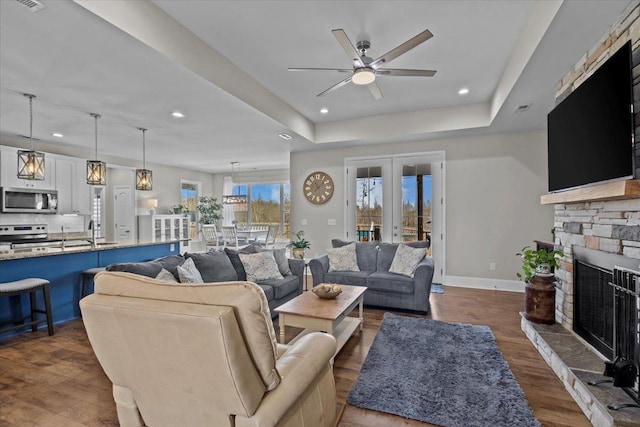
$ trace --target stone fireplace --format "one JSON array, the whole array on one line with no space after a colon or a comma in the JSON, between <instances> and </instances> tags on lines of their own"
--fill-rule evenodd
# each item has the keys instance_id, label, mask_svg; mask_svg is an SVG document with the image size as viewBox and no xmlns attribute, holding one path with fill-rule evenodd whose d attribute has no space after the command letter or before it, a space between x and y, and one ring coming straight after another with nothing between
<instances>
[{"instance_id":1,"label":"stone fireplace","mask_svg":"<svg viewBox=\"0 0 640 427\"><path fill-rule=\"evenodd\" d=\"M628 268L640 269L640 197L635 199L559 204L555 205L554 229L555 239L554 243L562 248L565 254L560 266L556 273L558 284L556 299L556 320L569 330L574 330L574 320L576 291L574 287L574 248L586 248L605 253L622 255L627 258L639 260Z\"/></svg>"},{"instance_id":2,"label":"stone fireplace","mask_svg":"<svg viewBox=\"0 0 640 427\"><path fill-rule=\"evenodd\" d=\"M618 305L619 296L613 297L611 283L613 266L618 265L636 271L640 270L640 179L608 183L541 196L541 204L554 205L553 244L565 253L556 272L557 286L555 308L556 321L560 324L546 329L523 320L523 330L541 354L592 423L599 426L627 425L640 426L640 409L613 411L607 410L607 405L618 401L630 400L628 394L638 400L638 381L630 394L610 384L594 387L588 382L601 380L604 368L603 357L611 360L617 342L613 334L614 323L613 307ZM640 6L635 1L596 46L589 50L559 82L555 89L557 104L563 100L624 44L631 40L632 49L635 141L640 141ZM640 144L635 143L635 177L640 178ZM640 321L636 310L635 326L632 321L626 321L633 333ZM635 334L637 354L640 350L640 329ZM574 157L565 161L580 161L580 153Z\"/></svg>"}]
</instances>

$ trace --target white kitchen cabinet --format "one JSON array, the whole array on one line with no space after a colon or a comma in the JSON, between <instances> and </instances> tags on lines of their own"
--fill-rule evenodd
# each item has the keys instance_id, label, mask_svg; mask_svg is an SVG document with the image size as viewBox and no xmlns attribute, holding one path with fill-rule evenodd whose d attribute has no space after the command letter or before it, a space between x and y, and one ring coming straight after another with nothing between
<instances>
[{"instance_id":1,"label":"white kitchen cabinet","mask_svg":"<svg viewBox=\"0 0 640 427\"><path fill-rule=\"evenodd\" d=\"M17 153L18 149L13 147L2 147L0 150L0 186L4 187L21 188L30 188L50 190L55 189L55 161L53 156L45 154L45 180L31 180L19 179L17 176Z\"/></svg>"},{"instance_id":2,"label":"white kitchen cabinet","mask_svg":"<svg viewBox=\"0 0 640 427\"><path fill-rule=\"evenodd\" d=\"M86 184L85 175L86 165L84 161L67 158L58 158L56 161L56 188L58 192L58 212L62 214L78 214L91 215L91 186Z\"/></svg>"},{"instance_id":3,"label":"white kitchen cabinet","mask_svg":"<svg viewBox=\"0 0 640 427\"><path fill-rule=\"evenodd\" d=\"M183 214L162 214L158 215L138 215L138 236L140 240L150 241L154 242L176 240L180 240L181 250L188 246L189 241L190 221L188 216Z\"/></svg>"}]
</instances>

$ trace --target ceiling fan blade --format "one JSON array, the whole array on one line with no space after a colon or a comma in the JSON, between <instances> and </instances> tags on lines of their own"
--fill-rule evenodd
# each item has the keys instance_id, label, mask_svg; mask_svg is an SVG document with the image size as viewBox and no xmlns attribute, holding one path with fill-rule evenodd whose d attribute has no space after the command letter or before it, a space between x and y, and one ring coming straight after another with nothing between
<instances>
[{"instance_id":1,"label":"ceiling fan blade","mask_svg":"<svg viewBox=\"0 0 640 427\"><path fill-rule=\"evenodd\" d=\"M367 85L367 86L372 94L376 100L379 100L383 98L383 96L379 88L375 82L375 81L371 83Z\"/></svg>"},{"instance_id":2,"label":"ceiling fan blade","mask_svg":"<svg viewBox=\"0 0 640 427\"><path fill-rule=\"evenodd\" d=\"M385 76L410 76L427 77L431 77L435 75L437 71L435 70L424 70L402 69L376 69L376 75Z\"/></svg>"},{"instance_id":3,"label":"ceiling fan blade","mask_svg":"<svg viewBox=\"0 0 640 427\"><path fill-rule=\"evenodd\" d=\"M345 30L339 29L333 29L332 32L347 55L351 60L357 62L359 67L364 67L365 65L360 57L359 53L344 31Z\"/></svg>"},{"instance_id":4,"label":"ceiling fan blade","mask_svg":"<svg viewBox=\"0 0 640 427\"><path fill-rule=\"evenodd\" d=\"M353 73L353 69L344 69L324 68L288 68L288 71L334 71L343 73L347 72L349 73Z\"/></svg>"},{"instance_id":5,"label":"ceiling fan blade","mask_svg":"<svg viewBox=\"0 0 640 427\"><path fill-rule=\"evenodd\" d=\"M317 97L321 97L325 95L342 87L351 82L352 76L349 76L349 77L343 80L324 91L318 94Z\"/></svg>"},{"instance_id":6,"label":"ceiling fan blade","mask_svg":"<svg viewBox=\"0 0 640 427\"><path fill-rule=\"evenodd\" d=\"M424 42L434 36L429 30L425 30L412 38L376 59L372 62L370 64L371 67L375 68L384 64L388 63L399 56L414 48L420 44Z\"/></svg>"}]
</instances>

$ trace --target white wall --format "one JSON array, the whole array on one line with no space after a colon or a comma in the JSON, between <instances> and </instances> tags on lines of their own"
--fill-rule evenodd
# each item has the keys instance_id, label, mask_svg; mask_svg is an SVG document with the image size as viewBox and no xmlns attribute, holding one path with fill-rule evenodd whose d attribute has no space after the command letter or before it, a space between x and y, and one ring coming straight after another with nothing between
<instances>
[{"instance_id":1,"label":"white wall","mask_svg":"<svg viewBox=\"0 0 640 427\"><path fill-rule=\"evenodd\" d=\"M446 154L445 200L446 212L446 273L448 280L445 284L469 284L468 278L493 279L500 289L500 280L515 281L520 267L520 259L514 255L525 245L533 245L533 239L551 241L551 230L553 226L553 207L540 205L540 196L547 192L546 131L529 132L392 144L384 144L310 152L291 153L292 231L304 229L311 244L310 256L324 254L332 238L343 238L345 234L345 195L344 158L349 157L376 156L444 150ZM333 198L326 204L318 206L305 201L301 189L304 178L317 169L331 174L336 187ZM495 271L488 270L490 261L498 264ZM327 226L328 219L336 219L336 226ZM308 226L301 226L302 219L307 219Z\"/></svg>"}]
</instances>

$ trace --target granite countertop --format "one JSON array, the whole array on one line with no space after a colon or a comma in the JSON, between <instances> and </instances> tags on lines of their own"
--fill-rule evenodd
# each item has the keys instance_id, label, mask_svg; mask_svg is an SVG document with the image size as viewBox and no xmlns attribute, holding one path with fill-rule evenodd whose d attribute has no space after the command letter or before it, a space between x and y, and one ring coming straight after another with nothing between
<instances>
[{"instance_id":1,"label":"granite countertop","mask_svg":"<svg viewBox=\"0 0 640 427\"><path fill-rule=\"evenodd\" d=\"M21 248L0 250L0 261L20 259L45 256L72 254L84 252L100 251L107 250L124 248L142 246L157 245L169 243L180 243L180 240L167 240L154 242L142 240L132 240L120 242L105 242L97 243L94 249L89 243L82 245L66 246L64 249L60 247L47 247Z\"/></svg>"}]
</instances>

